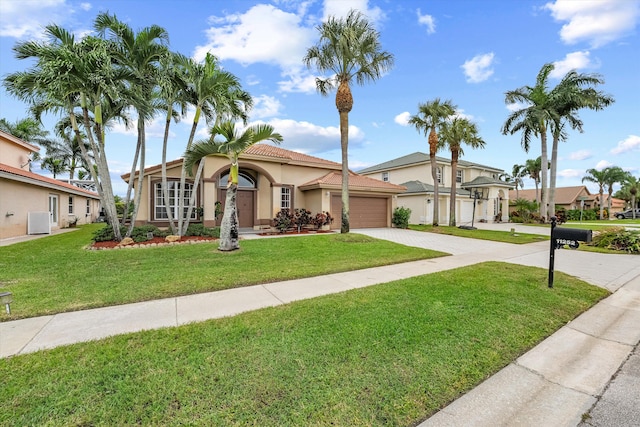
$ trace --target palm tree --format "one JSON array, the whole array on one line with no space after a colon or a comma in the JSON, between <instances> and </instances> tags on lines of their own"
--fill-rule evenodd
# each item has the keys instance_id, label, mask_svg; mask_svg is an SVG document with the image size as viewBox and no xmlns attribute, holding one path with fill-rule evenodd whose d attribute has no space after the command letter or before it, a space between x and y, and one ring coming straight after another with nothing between
<instances>
[{"instance_id":1,"label":"palm tree","mask_svg":"<svg viewBox=\"0 0 640 427\"><path fill-rule=\"evenodd\" d=\"M313 67L321 73L330 72L335 75L325 78L316 78L316 87L319 93L325 96L337 86L335 102L340 118L340 126L342 161L342 208L341 233L349 233L349 188L348 145L349 114L353 106L353 98L350 86L355 81L359 86L371 81L375 81L392 68L394 61L393 55L381 50L380 35L364 16L358 11L350 10L346 18L329 17L327 21L317 27L320 37L319 42L308 50L302 62L309 68Z\"/></svg>"},{"instance_id":2,"label":"palm tree","mask_svg":"<svg viewBox=\"0 0 640 427\"><path fill-rule=\"evenodd\" d=\"M527 154L529 152L531 136L540 137L541 145L541 184L542 190L540 208L540 214L543 219L548 218L548 199L547 186L548 170L547 131L550 124L559 121L558 114L553 105L554 100L548 89L548 83L549 75L554 68L554 64L545 64L538 73L535 86L525 86L505 93L505 104L525 104L525 106L511 113L505 122L501 130L502 134L514 134L522 131L521 145Z\"/></svg>"},{"instance_id":3,"label":"palm tree","mask_svg":"<svg viewBox=\"0 0 640 427\"><path fill-rule=\"evenodd\" d=\"M95 20L94 27L103 38L108 34L115 45L113 54L118 66L127 69L131 78L128 85L132 90L128 91L129 96L127 100L138 114L137 126L138 138L130 176L133 177L137 167L139 170L134 200L134 207L127 236L131 235L140 204L144 177L146 144L146 136L145 123L153 118L157 110L154 100L155 89L157 85L157 66L160 60L166 53L169 36L165 29L156 25L144 28L136 34L127 24L119 20L116 16L105 13L99 13ZM134 179L130 179L125 200L125 212L129 211L130 200ZM129 216L123 215L122 224Z\"/></svg>"},{"instance_id":4,"label":"palm tree","mask_svg":"<svg viewBox=\"0 0 640 427\"><path fill-rule=\"evenodd\" d=\"M226 155L231 163L227 191L225 208L221 224L219 251L230 251L239 249L238 230L239 223L237 213L236 199L238 183L239 168L238 161L241 154L257 142L268 140L277 144L283 140L282 136L274 131L273 127L265 124L255 125L246 129L241 133L237 131L234 123L230 121L225 121L210 129L212 137L208 140L198 142L186 151L184 163L187 170L192 172L195 165L202 159L209 155L218 154ZM223 141L214 141L217 136L221 137Z\"/></svg>"},{"instance_id":5,"label":"palm tree","mask_svg":"<svg viewBox=\"0 0 640 427\"><path fill-rule=\"evenodd\" d=\"M41 168L50 171L53 175L54 180L58 175L68 171L68 165L65 160L65 159L48 156L43 158L41 164Z\"/></svg>"},{"instance_id":6,"label":"palm tree","mask_svg":"<svg viewBox=\"0 0 640 427\"><path fill-rule=\"evenodd\" d=\"M613 186L617 183L623 183L626 179L629 173L625 171L621 168L616 166L613 166L602 169L605 174L605 184L608 190L608 201L607 205L608 211L608 217L612 216L611 215L611 201L613 193Z\"/></svg>"},{"instance_id":7,"label":"palm tree","mask_svg":"<svg viewBox=\"0 0 640 427\"><path fill-rule=\"evenodd\" d=\"M640 179L634 176L629 173L626 178L623 184L622 190L630 194L630 200L632 212L632 218L636 220L636 214L635 210L637 207L637 195L640 190Z\"/></svg>"},{"instance_id":8,"label":"palm tree","mask_svg":"<svg viewBox=\"0 0 640 427\"><path fill-rule=\"evenodd\" d=\"M449 226L456 227L456 215L455 211L456 201L456 188L457 168L459 156L464 154L462 147L463 143L474 149L480 148L484 148L485 142L478 134L478 129L476 125L467 119L459 117L456 117L451 120L445 121L442 125L440 131L440 142L451 150L451 181Z\"/></svg>"},{"instance_id":9,"label":"palm tree","mask_svg":"<svg viewBox=\"0 0 640 427\"><path fill-rule=\"evenodd\" d=\"M455 107L450 100L442 102L438 97L434 100L423 104L418 105L419 113L410 117L409 122L420 132L427 136L428 134L429 152L432 179L434 187L433 216L432 222L433 226L439 226L439 185L437 175L438 168L436 161L436 154L439 148L439 145L437 129L444 123L446 119L453 115L455 111Z\"/></svg>"},{"instance_id":10,"label":"palm tree","mask_svg":"<svg viewBox=\"0 0 640 427\"><path fill-rule=\"evenodd\" d=\"M514 183L516 192L516 199L520 198L519 197L519 188L523 188L524 184L523 179L526 175L525 165L514 164L512 168L512 179Z\"/></svg>"},{"instance_id":11,"label":"palm tree","mask_svg":"<svg viewBox=\"0 0 640 427\"><path fill-rule=\"evenodd\" d=\"M541 181L541 177L542 165L541 157L534 159L527 159L524 166L524 171L530 178L534 180L535 188L535 198L537 203L540 204L542 197L539 197L539 185Z\"/></svg>"},{"instance_id":12,"label":"palm tree","mask_svg":"<svg viewBox=\"0 0 640 427\"><path fill-rule=\"evenodd\" d=\"M558 141L568 139L564 130L565 124L569 124L572 129L583 132L582 123L577 114L578 110L585 108L597 111L602 109L614 102L614 98L607 94L595 90L594 86L604 84L603 78L596 74L582 74L572 70L565 75L557 86L550 93L551 104L557 113L551 127L553 138L550 168L549 197L549 212L555 213L555 194L557 171L557 161Z\"/></svg>"},{"instance_id":13,"label":"palm tree","mask_svg":"<svg viewBox=\"0 0 640 427\"><path fill-rule=\"evenodd\" d=\"M10 74L4 80L4 85L9 93L33 105L45 106L52 111L67 114L77 138L82 141L82 134L78 124L75 109L79 106L82 112L85 133L95 160L96 168L90 167L90 171L116 239L120 240L121 236L105 148L104 122L103 106L113 104L126 89L123 83L127 77L126 70L114 67L114 59L111 54L111 45L104 40L89 35L77 43L72 33L58 26L50 25L44 30L50 42L29 41L18 43L13 49L18 59L35 59L36 63L29 71ZM85 161L90 165L90 157L83 144L79 144Z\"/></svg>"},{"instance_id":14,"label":"palm tree","mask_svg":"<svg viewBox=\"0 0 640 427\"><path fill-rule=\"evenodd\" d=\"M221 70L214 55L207 54L203 65L188 60L185 72L187 86L188 102L195 107L195 115L186 149L190 150L201 115L204 115L206 122L215 126L225 120L241 119L245 125L248 119L247 112L253 107L253 101L249 93L242 89L239 79L231 73ZM204 163L201 163L196 172L191 197L186 204L187 209L185 213L185 199L183 195L186 187L186 175L191 171L183 166L178 194L178 211L179 215L177 229L179 235L185 234L195 205L197 189Z\"/></svg>"},{"instance_id":15,"label":"palm tree","mask_svg":"<svg viewBox=\"0 0 640 427\"><path fill-rule=\"evenodd\" d=\"M600 171L596 169L592 168L586 170L587 175L582 178L582 182L588 181L589 182L597 183L599 187L599 199L600 211L599 216L600 220L604 219L603 208L604 208L603 203L604 188L606 184L606 180L607 178L605 170Z\"/></svg>"}]
</instances>

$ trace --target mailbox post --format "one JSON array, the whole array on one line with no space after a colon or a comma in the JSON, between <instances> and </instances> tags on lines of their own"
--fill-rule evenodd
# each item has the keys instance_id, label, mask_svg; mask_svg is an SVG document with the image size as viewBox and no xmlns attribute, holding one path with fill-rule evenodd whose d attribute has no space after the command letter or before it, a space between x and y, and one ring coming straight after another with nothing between
<instances>
[{"instance_id":1,"label":"mailbox post","mask_svg":"<svg viewBox=\"0 0 640 427\"><path fill-rule=\"evenodd\" d=\"M554 265L555 249L560 249L566 245L573 249L578 249L580 241L585 242L592 242L592 231L587 229L583 229L561 228L556 226L556 218L554 215L551 219L550 254L548 284L549 289L553 287L554 273Z\"/></svg>"}]
</instances>

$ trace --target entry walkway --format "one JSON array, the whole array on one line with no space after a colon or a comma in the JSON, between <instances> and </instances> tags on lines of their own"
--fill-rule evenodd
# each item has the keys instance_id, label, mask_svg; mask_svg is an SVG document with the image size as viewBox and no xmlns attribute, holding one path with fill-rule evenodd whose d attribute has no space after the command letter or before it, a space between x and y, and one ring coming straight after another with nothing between
<instances>
[{"instance_id":1,"label":"entry walkway","mask_svg":"<svg viewBox=\"0 0 640 427\"><path fill-rule=\"evenodd\" d=\"M496 374L424 422L422 426L542 426L577 426L583 416L598 402L592 413L596 419L622 413L619 408L625 405L629 413L625 418L639 420L637 400L640 388L637 362L620 371L615 379L629 379L631 391L622 395L622 402L606 398L610 390L619 390L611 380L626 360L638 360L630 356L640 340L640 260L637 256L598 254L578 251L562 250L556 252L555 268L609 290L614 293ZM290 303L295 301L488 261L499 261L548 268L549 242L516 245L396 229L369 229L353 231L403 244L450 252L452 256L309 278L133 304L60 314L0 323L0 357L7 357L74 343L98 339L112 335L166 327L234 315L251 310Z\"/></svg>"}]
</instances>

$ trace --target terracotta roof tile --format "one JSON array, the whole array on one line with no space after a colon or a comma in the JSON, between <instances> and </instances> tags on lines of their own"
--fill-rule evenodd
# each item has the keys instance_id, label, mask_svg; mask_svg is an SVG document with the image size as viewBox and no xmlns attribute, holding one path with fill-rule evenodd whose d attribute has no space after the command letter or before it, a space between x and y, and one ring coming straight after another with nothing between
<instances>
[{"instance_id":1,"label":"terracotta roof tile","mask_svg":"<svg viewBox=\"0 0 640 427\"><path fill-rule=\"evenodd\" d=\"M349 179L349 188L354 190L356 189L387 190L387 191L400 193L405 191L406 187L394 184L355 174L350 174ZM339 172L331 172L323 176L299 186L302 189L334 187L341 187L342 181L342 174Z\"/></svg>"},{"instance_id":2,"label":"terracotta roof tile","mask_svg":"<svg viewBox=\"0 0 640 427\"><path fill-rule=\"evenodd\" d=\"M0 172L5 172L10 174L27 178L59 187L88 195L98 199L98 194L81 188L58 180L40 175L1 163L0 164Z\"/></svg>"},{"instance_id":3,"label":"terracotta roof tile","mask_svg":"<svg viewBox=\"0 0 640 427\"><path fill-rule=\"evenodd\" d=\"M286 159L299 162L321 164L335 166L340 166L340 163L338 163L320 158L301 153L266 144L255 144L246 150L245 154L257 155L276 158Z\"/></svg>"}]
</instances>

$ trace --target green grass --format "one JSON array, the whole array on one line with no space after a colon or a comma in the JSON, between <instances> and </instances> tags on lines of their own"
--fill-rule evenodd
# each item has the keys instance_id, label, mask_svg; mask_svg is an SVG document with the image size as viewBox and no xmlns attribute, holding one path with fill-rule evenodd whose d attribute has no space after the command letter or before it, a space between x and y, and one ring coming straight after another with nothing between
<instances>
[{"instance_id":1,"label":"green grass","mask_svg":"<svg viewBox=\"0 0 640 427\"><path fill-rule=\"evenodd\" d=\"M557 272L553 290L546 287L547 272L543 269L499 263L487 263L255 311L234 317L178 327L121 336L0 360L0 403L0 425L12 426L33 425L247 425L278 426L282 425L401 426L417 424L506 365L608 294L603 290Z\"/></svg>"},{"instance_id":2,"label":"green grass","mask_svg":"<svg viewBox=\"0 0 640 427\"><path fill-rule=\"evenodd\" d=\"M441 252L410 247L355 234L346 235L334 234L250 240L242 241L240 250L229 253L217 252L217 242L179 246L99 251L90 251L83 248L90 243L91 232L103 225L89 225L72 232L52 236L0 248L0 290L13 292L12 315L8 315L2 310L0 320L4 321L27 317L177 296L353 270L430 258L447 255Z\"/></svg>"},{"instance_id":3,"label":"green grass","mask_svg":"<svg viewBox=\"0 0 640 427\"><path fill-rule=\"evenodd\" d=\"M512 233L504 231L488 230L482 230L478 229L474 230L461 229L456 227L442 226L434 227L431 225L410 225L409 228L418 231L424 231L441 234L470 238L517 244L524 244L542 241L549 240L549 236L544 236L535 234L521 233Z\"/></svg>"}]
</instances>

